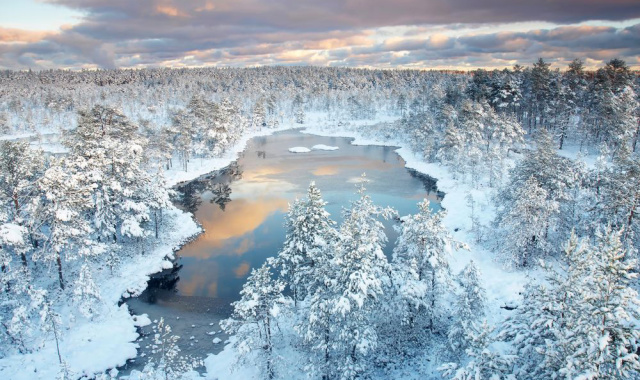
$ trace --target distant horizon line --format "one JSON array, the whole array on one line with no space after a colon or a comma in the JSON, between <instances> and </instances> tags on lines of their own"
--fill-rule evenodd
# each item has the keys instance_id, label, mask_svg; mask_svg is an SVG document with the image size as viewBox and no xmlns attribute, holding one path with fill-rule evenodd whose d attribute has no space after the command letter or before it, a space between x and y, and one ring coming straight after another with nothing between
<instances>
[{"instance_id":1,"label":"distant horizon line","mask_svg":"<svg viewBox=\"0 0 640 380\"><path fill-rule=\"evenodd\" d=\"M517 65L526 68L533 66L534 62L524 65L519 63L511 66L492 67L480 66L472 68L431 68L381 67L357 66L333 66L306 64L278 64L243 66L183 66L185 67L167 66L129 67L110 68L96 67L72 68L32 68L18 69L0 68L0 72L52 72L57 71L72 72L103 71L132 71L155 70L191 70L200 69L223 70L245 70L265 68L304 68L327 69L357 70L380 71L418 71L431 72L454 73L469 73L479 70L483 70L489 72L496 71L502 71L506 69L512 70ZM602 66L590 67L584 66L584 71L588 73L591 72L595 73L599 69L604 68L609 61L620 58L614 57L605 62ZM640 74L640 66L628 66L631 72ZM553 67L553 63L549 61L544 61L551 65L552 70L567 71L557 67ZM567 65L562 66L567 68Z\"/></svg>"}]
</instances>

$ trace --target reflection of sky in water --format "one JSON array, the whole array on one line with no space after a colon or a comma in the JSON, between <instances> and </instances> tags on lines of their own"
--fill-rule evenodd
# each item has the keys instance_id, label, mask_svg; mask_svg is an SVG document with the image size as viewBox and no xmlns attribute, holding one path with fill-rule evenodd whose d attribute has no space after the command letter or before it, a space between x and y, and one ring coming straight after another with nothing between
<instances>
[{"instance_id":1,"label":"reflection of sky in water","mask_svg":"<svg viewBox=\"0 0 640 380\"><path fill-rule=\"evenodd\" d=\"M327 209L336 221L341 221L341 208L349 206L349 201L356 198L354 184L358 182L361 174L365 171L370 182L367 188L375 203L381 206L393 206L402 215L417 212L417 201L426 197L433 201L438 201L435 193L428 194L423 182L409 173L404 167L404 161L389 147L367 146L352 146L349 139L313 136L294 131L285 131L272 136L256 138L252 140L238 162L243 178L231 182L231 200L226 206L224 211L215 203L208 202L214 195L206 191L201 194L203 201L196 212L196 216L206 230L200 237L179 251L183 267L180 271L178 294L236 299L243 284L251 269L260 266L267 257L276 255L285 237L284 218L289 202L304 196L310 181L315 181L328 204ZM288 148L296 146L310 147L317 144L323 144L340 147L335 151L315 151L297 154L288 152ZM394 222L386 222L389 243L385 252L390 254L396 235L391 227Z\"/></svg>"}]
</instances>

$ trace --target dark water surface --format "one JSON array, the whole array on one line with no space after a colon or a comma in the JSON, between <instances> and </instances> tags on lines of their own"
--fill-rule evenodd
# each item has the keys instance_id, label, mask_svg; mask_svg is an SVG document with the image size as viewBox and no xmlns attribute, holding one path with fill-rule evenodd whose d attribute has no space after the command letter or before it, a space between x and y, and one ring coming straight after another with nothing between
<instances>
[{"instance_id":1,"label":"dark water surface","mask_svg":"<svg viewBox=\"0 0 640 380\"><path fill-rule=\"evenodd\" d=\"M219 336L223 341L227 338L217 332L219 320L228 317L231 310L229 304L239 298L239 293L251 269L259 267L268 257L276 255L285 238L284 219L289 203L298 197L304 197L310 181L314 181L328 203L327 209L338 223L342 220L341 210L349 205L349 201L356 199L356 185L364 172L369 182L366 186L374 202L381 206L391 206L403 215L417 212L417 203L427 197L435 210L444 194L437 192L434 179L404 168L405 163L392 147L370 146L353 146L349 138L322 137L291 130L252 139L238 160L228 167L178 187L181 207L194 213L206 232L180 250L176 268L155 278L142 296L126 302L135 314L147 313L152 320L165 319L181 337L180 345L184 353L202 357L207 353L219 351L224 344L213 344L212 339ZM308 153L291 153L287 149L300 146L310 148L317 144L339 147L334 151L313 150ZM385 223L389 243L384 252L390 255L397 235L391 226L397 222L389 221ZM148 337L141 340L141 353L145 353ZM137 363L146 361L139 357Z\"/></svg>"}]
</instances>

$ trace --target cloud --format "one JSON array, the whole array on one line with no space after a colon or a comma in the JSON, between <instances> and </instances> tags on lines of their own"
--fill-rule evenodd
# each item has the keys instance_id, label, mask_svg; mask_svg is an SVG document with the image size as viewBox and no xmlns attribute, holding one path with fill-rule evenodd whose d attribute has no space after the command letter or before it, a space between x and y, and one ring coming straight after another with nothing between
<instances>
[{"instance_id":1,"label":"cloud","mask_svg":"<svg viewBox=\"0 0 640 380\"><path fill-rule=\"evenodd\" d=\"M297 0L48 0L49 3L76 9L86 16L78 23L55 32L38 32L0 28L0 68L51 68L175 66L240 66L274 64L312 64L329 66L404 67L441 68L447 66L477 66L496 67L533 61L539 55L558 54L557 63L570 56L602 61L604 52L625 58L632 64L636 61L639 25L625 28L609 26L572 25L576 23L593 20L619 21L640 18L640 1L612 0L605 3L594 0L563 0L532 2L505 0L327 0L323 1ZM518 22L542 22L559 24L548 28L532 27L518 31L498 31L479 34L473 28L493 26L497 29Z\"/></svg>"},{"instance_id":2,"label":"cloud","mask_svg":"<svg viewBox=\"0 0 640 380\"><path fill-rule=\"evenodd\" d=\"M17 43L32 43L40 41L47 37L49 37L55 33L50 32L34 31L11 28L5 28L0 26L0 43L10 43L8 42Z\"/></svg>"}]
</instances>

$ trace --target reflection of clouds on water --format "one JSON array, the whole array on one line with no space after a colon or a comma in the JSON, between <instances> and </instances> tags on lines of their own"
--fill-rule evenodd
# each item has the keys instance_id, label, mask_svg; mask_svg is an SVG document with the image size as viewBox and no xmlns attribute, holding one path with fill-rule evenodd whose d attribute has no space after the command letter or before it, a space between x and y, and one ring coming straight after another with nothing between
<instances>
[{"instance_id":1,"label":"reflection of clouds on water","mask_svg":"<svg viewBox=\"0 0 640 380\"><path fill-rule=\"evenodd\" d=\"M245 238L240 242L238 246L234 251L234 253L240 256L241 255L245 253L255 246L255 244L253 240L248 238Z\"/></svg>"},{"instance_id":2,"label":"reflection of clouds on water","mask_svg":"<svg viewBox=\"0 0 640 380\"><path fill-rule=\"evenodd\" d=\"M238 199L228 204L225 211L214 205L204 202L197 211L197 218L203 226L206 232L198 237L195 241L186 246L179 252L182 257L195 257L201 259L207 259L214 255L223 253L240 255L247 251L239 248L235 250L218 250L228 239L241 237L255 230L272 214L279 211L284 212L288 209L288 200L278 198L261 198L253 200ZM243 240L243 244L248 248L253 242ZM245 240L250 240L249 236Z\"/></svg>"},{"instance_id":3,"label":"reflection of clouds on water","mask_svg":"<svg viewBox=\"0 0 640 380\"><path fill-rule=\"evenodd\" d=\"M255 198L256 194L265 197L270 197L281 196L284 192L294 191L298 186L279 178L274 178L274 176L282 176L288 173L287 167L279 168L269 166L248 170L243 173L243 179L235 183L233 187L232 199Z\"/></svg>"},{"instance_id":4,"label":"reflection of clouds on water","mask_svg":"<svg viewBox=\"0 0 640 380\"><path fill-rule=\"evenodd\" d=\"M317 176L328 176L337 174L339 170L338 171L338 166L334 165L327 165L323 166L320 166L311 173Z\"/></svg>"},{"instance_id":5,"label":"reflection of clouds on water","mask_svg":"<svg viewBox=\"0 0 640 380\"><path fill-rule=\"evenodd\" d=\"M366 182L367 183L372 183L374 182L371 178L367 177L364 178L361 176L357 177L351 177L346 180L347 183L359 184L360 183Z\"/></svg>"},{"instance_id":6,"label":"reflection of clouds on water","mask_svg":"<svg viewBox=\"0 0 640 380\"><path fill-rule=\"evenodd\" d=\"M233 270L236 276L236 277L241 278L245 277L248 273L250 268L250 264L248 262L244 261L237 267Z\"/></svg>"},{"instance_id":7,"label":"reflection of clouds on water","mask_svg":"<svg viewBox=\"0 0 640 380\"><path fill-rule=\"evenodd\" d=\"M270 166L264 166L259 168L253 168L244 172L243 173L243 180L249 182L272 182L277 180L270 178L271 176L285 172L285 168Z\"/></svg>"},{"instance_id":8,"label":"reflection of clouds on water","mask_svg":"<svg viewBox=\"0 0 640 380\"><path fill-rule=\"evenodd\" d=\"M181 281L180 286L181 291L184 295L188 295L201 294L206 289L209 296L215 297L217 293L217 282L215 281L211 284L212 278L218 277L213 273L210 275L200 274L202 273L196 273L191 276L187 281Z\"/></svg>"},{"instance_id":9,"label":"reflection of clouds on water","mask_svg":"<svg viewBox=\"0 0 640 380\"><path fill-rule=\"evenodd\" d=\"M219 277L218 264L214 262L207 265L195 268L196 270L185 279L181 279L179 287L181 295L190 296L205 296L214 298L218 296L218 283Z\"/></svg>"},{"instance_id":10,"label":"reflection of clouds on water","mask_svg":"<svg viewBox=\"0 0 640 380\"><path fill-rule=\"evenodd\" d=\"M257 267L269 256L276 255L286 232L283 226L283 215L296 197L305 198L309 182L315 181L322 193L334 218L340 221L340 209L357 198L356 185L362 182L361 173L367 173L367 190L377 204L394 206L404 215L416 212L416 203L426 197L437 206L439 199L434 182L405 168L403 160L391 149L371 146L363 147L349 145L347 139L332 140L310 136L299 136L297 132L286 132L274 135L252 144L235 166L224 171L224 176L212 176L206 186L194 187L193 196L203 195L206 201L198 203L196 217L207 231L179 252L185 264L178 287L180 294L220 297L236 297L252 267ZM287 149L292 146L313 146L322 143L341 148L333 152L314 151L301 155L290 154ZM208 202L212 200L224 199L225 210ZM396 236L390 231L391 242ZM233 175L234 171L243 175Z\"/></svg>"}]
</instances>

